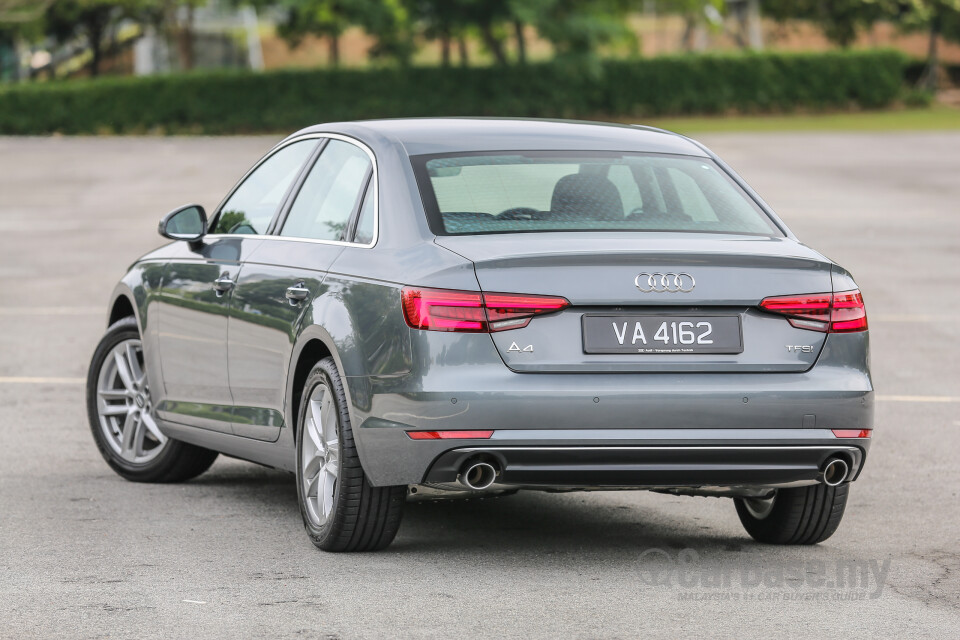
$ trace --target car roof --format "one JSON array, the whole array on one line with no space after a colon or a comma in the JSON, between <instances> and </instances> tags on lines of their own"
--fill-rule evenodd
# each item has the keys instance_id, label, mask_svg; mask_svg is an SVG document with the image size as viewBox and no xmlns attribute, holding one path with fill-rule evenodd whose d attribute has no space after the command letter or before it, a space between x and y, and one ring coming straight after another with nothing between
<instances>
[{"instance_id":1,"label":"car roof","mask_svg":"<svg viewBox=\"0 0 960 640\"><path fill-rule=\"evenodd\" d=\"M378 138L401 144L409 155L434 154L474 151L540 150L576 150L666 153L701 156L709 155L700 146L683 136L654 128L608 123L562 120L488 118L408 118L320 124L303 130L294 135L324 132L332 132L355 136L369 143Z\"/></svg>"}]
</instances>

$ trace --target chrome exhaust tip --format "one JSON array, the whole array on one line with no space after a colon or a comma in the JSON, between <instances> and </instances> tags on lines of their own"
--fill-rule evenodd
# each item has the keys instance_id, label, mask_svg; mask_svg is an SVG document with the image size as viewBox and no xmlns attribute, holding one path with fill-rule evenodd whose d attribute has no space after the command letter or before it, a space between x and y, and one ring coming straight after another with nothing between
<instances>
[{"instance_id":1,"label":"chrome exhaust tip","mask_svg":"<svg viewBox=\"0 0 960 640\"><path fill-rule=\"evenodd\" d=\"M489 488L495 481L498 474L498 469L491 463L484 461L473 461L465 464L458 477L459 482L470 489L475 490L483 490Z\"/></svg>"},{"instance_id":2,"label":"chrome exhaust tip","mask_svg":"<svg viewBox=\"0 0 960 640\"><path fill-rule=\"evenodd\" d=\"M850 470L848 463L844 459L835 457L828 460L824 465L820 474L820 480L825 484L832 487L840 485L846 480Z\"/></svg>"}]
</instances>

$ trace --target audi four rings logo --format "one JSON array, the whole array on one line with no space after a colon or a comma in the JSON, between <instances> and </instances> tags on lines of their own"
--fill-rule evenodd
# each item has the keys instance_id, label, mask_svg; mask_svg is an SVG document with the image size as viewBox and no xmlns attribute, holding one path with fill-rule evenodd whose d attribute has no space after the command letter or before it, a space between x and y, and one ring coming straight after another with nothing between
<instances>
[{"instance_id":1,"label":"audi four rings logo","mask_svg":"<svg viewBox=\"0 0 960 640\"><path fill-rule=\"evenodd\" d=\"M667 292L671 293L682 292L686 293L692 291L696 284L694 277L687 273L640 273L635 279L635 285L640 291L645 293L654 292Z\"/></svg>"}]
</instances>

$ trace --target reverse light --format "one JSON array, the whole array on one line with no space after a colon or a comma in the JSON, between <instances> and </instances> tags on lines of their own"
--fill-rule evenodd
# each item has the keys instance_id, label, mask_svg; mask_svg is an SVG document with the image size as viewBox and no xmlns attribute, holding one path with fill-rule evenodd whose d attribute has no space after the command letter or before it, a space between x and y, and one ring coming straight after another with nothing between
<instances>
[{"instance_id":1,"label":"reverse light","mask_svg":"<svg viewBox=\"0 0 960 640\"><path fill-rule=\"evenodd\" d=\"M493 430L466 430L464 431L406 431L407 435L410 439L417 440L459 439L488 439L493 435Z\"/></svg>"},{"instance_id":2,"label":"reverse light","mask_svg":"<svg viewBox=\"0 0 960 640\"><path fill-rule=\"evenodd\" d=\"M523 294L487 293L413 287L405 287L402 291L402 304L405 320L410 327L423 330L488 333L525 327L534 316L558 311L570 305L569 301L562 297Z\"/></svg>"},{"instance_id":3,"label":"reverse light","mask_svg":"<svg viewBox=\"0 0 960 640\"><path fill-rule=\"evenodd\" d=\"M840 333L864 331L868 329L865 307L859 289L845 292L769 297L762 300L759 306L766 311L786 316L792 326L799 328L831 333Z\"/></svg>"},{"instance_id":4,"label":"reverse light","mask_svg":"<svg viewBox=\"0 0 960 640\"><path fill-rule=\"evenodd\" d=\"M870 438L872 434L872 429L833 429L832 431L836 438Z\"/></svg>"}]
</instances>

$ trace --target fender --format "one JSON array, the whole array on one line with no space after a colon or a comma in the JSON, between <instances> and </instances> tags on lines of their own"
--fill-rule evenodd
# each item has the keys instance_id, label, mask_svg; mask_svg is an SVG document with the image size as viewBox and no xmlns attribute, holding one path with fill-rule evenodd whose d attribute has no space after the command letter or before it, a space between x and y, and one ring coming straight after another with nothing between
<instances>
[{"instance_id":1,"label":"fender","mask_svg":"<svg viewBox=\"0 0 960 640\"><path fill-rule=\"evenodd\" d=\"M141 334L148 379L162 383L153 385L158 401L163 395L163 378L158 348L159 326L159 316L155 311L156 297L161 288L166 267L164 262L145 261L134 263L118 283L111 294L107 320L108 326L114 309L120 299L124 297L132 309Z\"/></svg>"}]
</instances>

